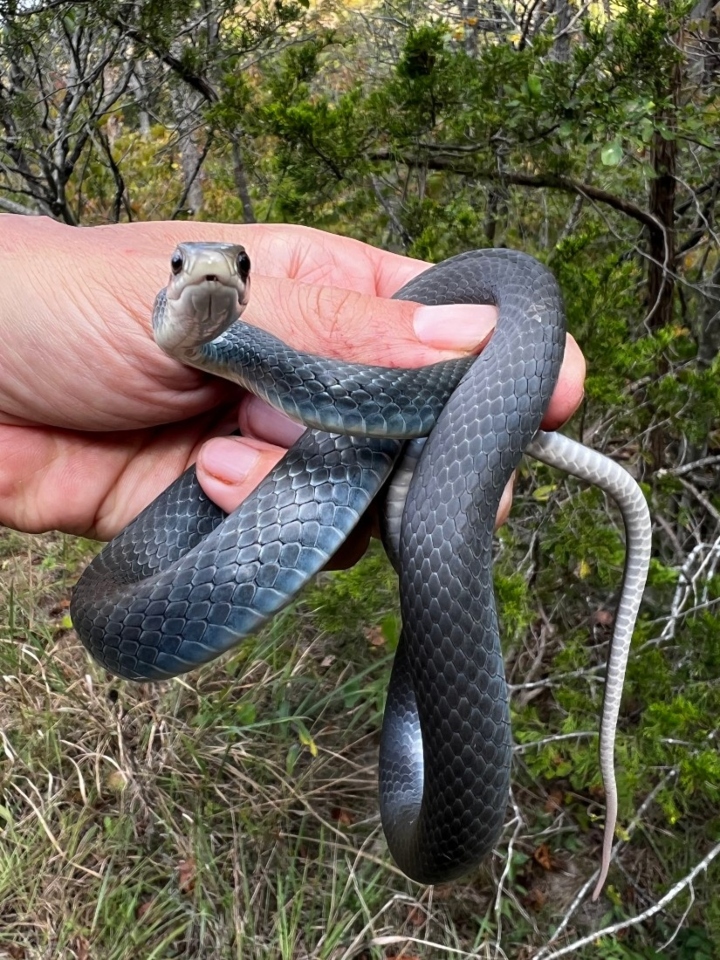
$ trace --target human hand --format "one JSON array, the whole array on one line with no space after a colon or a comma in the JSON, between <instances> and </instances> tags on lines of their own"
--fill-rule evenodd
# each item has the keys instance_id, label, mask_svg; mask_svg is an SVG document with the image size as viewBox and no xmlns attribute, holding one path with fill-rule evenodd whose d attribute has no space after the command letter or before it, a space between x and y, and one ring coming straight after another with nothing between
<instances>
[{"instance_id":1,"label":"human hand","mask_svg":"<svg viewBox=\"0 0 720 960\"><path fill-rule=\"evenodd\" d=\"M187 368L165 356L152 341L150 318L155 294L166 282L170 254L178 241L207 239L244 243L253 261L253 296L243 318L308 352L360 362L396 366L418 366L474 350L489 337L496 315L492 306L426 308L387 298L428 265L347 239L301 227L162 222L77 229L46 220L3 215L0 221L0 338L0 523L32 532L54 529L105 539L115 534L194 460L205 492L224 509L230 511L258 484L303 429L250 395L239 395L237 387ZM585 364L576 343L569 337L563 369L543 425L552 430L573 414L581 399ZM237 426L238 411L243 438L224 436ZM508 514L509 492L500 510L500 520ZM362 537L357 537L354 552L364 549Z\"/></svg>"}]
</instances>

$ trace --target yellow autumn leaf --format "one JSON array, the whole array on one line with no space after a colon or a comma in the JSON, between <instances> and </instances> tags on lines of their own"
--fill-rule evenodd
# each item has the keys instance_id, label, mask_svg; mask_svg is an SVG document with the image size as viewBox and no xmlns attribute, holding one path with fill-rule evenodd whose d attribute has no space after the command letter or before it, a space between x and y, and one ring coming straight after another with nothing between
<instances>
[{"instance_id":1,"label":"yellow autumn leaf","mask_svg":"<svg viewBox=\"0 0 720 960\"><path fill-rule=\"evenodd\" d=\"M307 731L303 729L298 730L298 737L301 744L309 749L310 752L313 757L317 757L318 753L317 747L313 739Z\"/></svg>"},{"instance_id":2,"label":"yellow autumn leaf","mask_svg":"<svg viewBox=\"0 0 720 960\"><path fill-rule=\"evenodd\" d=\"M591 572L591 567L586 560L582 560L579 564L577 568L576 573L579 579L584 580L589 576Z\"/></svg>"}]
</instances>

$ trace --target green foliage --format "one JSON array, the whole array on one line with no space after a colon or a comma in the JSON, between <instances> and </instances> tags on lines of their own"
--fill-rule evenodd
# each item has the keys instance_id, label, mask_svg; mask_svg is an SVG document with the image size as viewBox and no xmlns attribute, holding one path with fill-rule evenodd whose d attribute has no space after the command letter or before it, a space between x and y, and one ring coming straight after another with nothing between
<instances>
[{"instance_id":1,"label":"green foliage","mask_svg":"<svg viewBox=\"0 0 720 960\"><path fill-rule=\"evenodd\" d=\"M605 17L595 8L575 8L563 49L559 7L535 6L519 24L471 28L404 2L353 12L352 5L277 2L247 5L145 0L132 7L132 36L123 30L127 6L106 0L96 4L65 3L32 13L6 3L0 7L0 196L81 223L184 216L186 120L203 155L201 219L237 221L249 216L241 173L255 218L317 226L432 261L478 245L522 248L547 263L560 281L571 330L589 363L583 405L567 430L617 458L642 480L656 519L652 572L628 670L617 745L621 835L655 787L659 790L625 848L624 873L614 873L609 917L621 921L680 878L720 835L717 718L720 714L720 582L710 548L717 538L720 383L717 324L720 113L710 25L692 19L690 2L623 0ZM89 868L111 864L83 931L132 929L134 955L168 956L181 941L190 955L220 915L237 918L237 896L244 905L239 951L260 931L273 955L292 956L294 940L315 957L359 949L365 931L391 923L421 939L398 905L397 877L360 855L377 824L373 776L362 803L363 829L329 832L325 797L339 790L338 806L358 803L358 771L370 770L399 622L396 578L377 550L350 571L322 575L297 604L193 688L153 694L152 708L120 686L127 713L108 715L91 749L78 748L78 730L88 729L84 659L70 668L60 659L69 633L65 614L46 616L83 550L61 541L30 557L30 570L52 581L41 598L14 572L2 604L2 683L26 679L2 735L23 769L7 775L74 784L78 765L91 789L87 807L66 787L46 824L73 850L94 849ZM603 693L601 680L625 554L620 518L603 497L541 467L523 467L517 482L512 526L498 535L496 588L519 753L513 779L523 820L507 870L511 892L495 915L488 871L432 903L448 928L423 927L421 935L479 957L503 918L503 951L524 956L555 923L566 898L552 886L558 874L585 871L596 847L602 806L596 734ZM678 901L669 913L619 937L598 940L584 957L655 958L654 943L679 960L717 957L720 929L717 863L696 885L697 904ZM32 810L10 792L0 803L0 902L24 876L23 916L42 916L33 880L47 852L47 833L32 831ZM669 143L676 149L669 257L664 281L675 285L669 309L660 316L652 296L650 228L660 215L654 195L665 172L658 153ZM63 129L77 83L66 81L74 56L67 37L90 37L89 68L110 57ZM180 849L207 864L192 902L170 881ZM130 84L98 115L98 95L136 57L143 90ZM125 770L132 788L95 778L108 756ZM20 547L7 531L0 539L0 565L4 574ZM547 842L563 867L542 871L532 855ZM146 836L137 827L150 789L158 813ZM350 745L351 766L335 779L321 772ZM79 955L72 923L53 949ZM706 458L712 463L686 475L674 467ZM125 956L108 932L101 955ZM248 877L261 877L265 900L260 906ZM176 741L155 752L157 729ZM116 750L109 729L132 741Z\"/></svg>"},{"instance_id":2,"label":"green foliage","mask_svg":"<svg viewBox=\"0 0 720 960\"><path fill-rule=\"evenodd\" d=\"M340 639L358 640L368 623L374 625L382 624L397 611L397 577L380 548L376 545L359 563L347 570L319 575L317 582L304 593L304 604L312 611L319 628Z\"/></svg>"}]
</instances>

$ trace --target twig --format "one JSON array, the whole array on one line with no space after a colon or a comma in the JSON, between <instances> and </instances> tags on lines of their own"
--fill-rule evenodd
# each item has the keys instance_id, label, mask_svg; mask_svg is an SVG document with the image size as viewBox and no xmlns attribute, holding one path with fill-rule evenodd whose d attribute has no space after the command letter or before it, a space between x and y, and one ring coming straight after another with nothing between
<instances>
[{"instance_id":1,"label":"twig","mask_svg":"<svg viewBox=\"0 0 720 960\"><path fill-rule=\"evenodd\" d=\"M515 826L507 847L502 874L498 883L494 907L496 922L495 957L499 956L502 951L501 945L502 933L502 896L506 879L509 875L512 865L514 847L524 823L521 811L515 799L512 787L509 796L514 812L514 819Z\"/></svg>"},{"instance_id":2,"label":"twig","mask_svg":"<svg viewBox=\"0 0 720 960\"><path fill-rule=\"evenodd\" d=\"M605 671L605 663L594 667L584 668L559 674L539 680L527 682L519 684L508 684L508 688L511 693L515 693L519 691L558 686L562 685L568 680L580 677L584 677L589 674ZM604 677L595 677L593 679L599 682L604 682Z\"/></svg>"},{"instance_id":3,"label":"twig","mask_svg":"<svg viewBox=\"0 0 720 960\"><path fill-rule=\"evenodd\" d=\"M720 456L708 456L696 461L678 466L673 468L663 468L658 470L655 475L658 479L667 476L680 476L700 468L720 464Z\"/></svg>"},{"instance_id":4,"label":"twig","mask_svg":"<svg viewBox=\"0 0 720 960\"><path fill-rule=\"evenodd\" d=\"M523 752L528 749L539 747L550 743L575 739L594 737L598 737L598 731L579 731L570 733L551 735L541 739L518 744L514 744L513 751L516 753Z\"/></svg>"},{"instance_id":5,"label":"twig","mask_svg":"<svg viewBox=\"0 0 720 960\"><path fill-rule=\"evenodd\" d=\"M720 535L710 544L702 541L693 547L679 571L678 582L676 586L668 617L660 634L644 643L636 652L640 653L650 646L656 646L674 638L677 625L680 619L699 609L712 605L716 600L708 600L706 588L703 598L688 610L683 610L689 595L698 593L697 582L704 573L706 584L712 575L720 557Z\"/></svg>"},{"instance_id":6,"label":"twig","mask_svg":"<svg viewBox=\"0 0 720 960\"><path fill-rule=\"evenodd\" d=\"M678 480L698 501L713 518L720 524L720 513L700 491L692 484L690 482L679 477Z\"/></svg>"},{"instance_id":7,"label":"twig","mask_svg":"<svg viewBox=\"0 0 720 960\"><path fill-rule=\"evenodd\" d=\"M720 853L720 843L717 843L703 859L683 878L679 881L655 904L636 916L605 927L600 930L587 935L550 954L545 954L546 960L554 960L594 943L601 937L611 936L621 931L640 924L660 912L680 894L686 887L691 886L698 874L706 870L711 863Z\"/></svg>"}]
</instances>

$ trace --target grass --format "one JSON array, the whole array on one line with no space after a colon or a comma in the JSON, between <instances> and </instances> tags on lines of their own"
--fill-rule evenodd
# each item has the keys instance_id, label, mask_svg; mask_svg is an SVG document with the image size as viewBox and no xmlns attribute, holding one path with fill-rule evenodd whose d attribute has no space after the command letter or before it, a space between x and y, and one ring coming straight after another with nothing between
<instances>
[{"instance_id":1,"label":"grass","mask_svg":"<svg viewBox=\"0 0 720 960\"><path fill-rule=\"evenodd\" d=\"M276 958L321 960L502 957L526 960L544 943L596 863L602 796L572 783L597 777L593 737L534 744L573 725L551 690L515 694L516 734L522 745L515 770L514 811L495 858L463 882L428 890L405 879L390 860L379 823L375 768L382 707L398 624L393 575L376 552L347 574L326 575L260 636L246 640L231 656L168 684L131 685L107 675L89 660L68 623L69 587L89 556L89 544L62 537L26 537L4 530L0 534L0 958L71 960L178 960L182 958ZM575 666L566 644L527 629L528 599L519 595L516 565L498 585L511 610L517 607L508 675L515 681L541 661ZM662 885L676 874L662 816L648 817L622 868ZM579 956L648 957L689 903L681 897L664 919L635 935L596 946ZM585 905L573 918L570 938L642 908L616 891L599 905ZM695 932L707 940L708 890L698 884Z\"/></svg>"}]
</instances>

